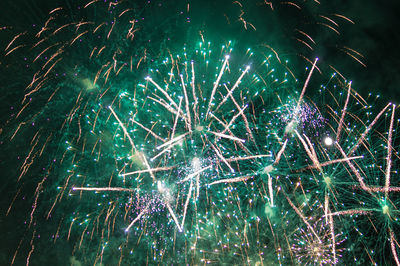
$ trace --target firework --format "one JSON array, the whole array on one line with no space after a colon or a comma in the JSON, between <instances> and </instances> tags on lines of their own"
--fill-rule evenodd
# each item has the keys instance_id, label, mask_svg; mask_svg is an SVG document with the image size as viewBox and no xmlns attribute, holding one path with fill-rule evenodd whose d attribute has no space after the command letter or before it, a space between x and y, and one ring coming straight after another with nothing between
<instances>
[{"instance_id":1,"label":"firework","mask_svg":"<svg viewBox=\"0 0 400 266\"><path fill-rule=\"evenodd\" d=\"M396 105L390 104L378 110L376 98L370 95L365 100L337 70L327 79L325 69L335 70L310 57L310 51L318 51L320 45L311 37L322 30L337 34L341 23L353 23L342 15L319 15L305 22L317 26L309 33L303 29L303 19L292 28L296 58L283 57L267 43L274 43L265 35L264 20L250 16L255 6L249 2L229 2L226 9L216 10L219 28L214 30L212 21L196 14L200 7L189 2L178 5L161 2L112 2L95 0L78 5L70 10L63 7L54 8L43 26L15 33L5 48L1 63L7 73L15 72L17 91L7 93L19 99L2 133L10 153L14 149L19 150L18 167L14 174L16 183L6 214L12 218L17 210L26 214L23 220L17 218L21 234L14 246L10 264L49 262L79 264L240 264L253 265L284 264L311 264L398 263L398 194L400 190L397 177L398 149ZM263 12L279 13L282 7L302 13L303 4L294 2L265 2L258 7ZM346 47L338 49L362 64L361 57L355 50ZM30 207L20 203L27 197ZM50 249L47 259L42 253Z\"/></svg>"}]
</instances>

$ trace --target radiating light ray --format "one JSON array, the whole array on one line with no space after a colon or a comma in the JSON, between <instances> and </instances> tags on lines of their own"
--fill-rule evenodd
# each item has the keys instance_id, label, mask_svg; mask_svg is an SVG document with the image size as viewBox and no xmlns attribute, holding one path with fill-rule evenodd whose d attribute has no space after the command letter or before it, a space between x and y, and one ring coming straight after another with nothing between
<instances>
[{"instance_id":1,"label":"radiating light ray","mask_svg":"<svg viewBox=\"0 0 400 266\"><path fill-rule=\"evenodd\" d=\"M265 155L259 155L249 156L241 157L229 158L225 160L229 162L235 161L250 160L251 160L255 159L268 157L272 157L272 155L267 154Z\"/></svg>"},{"instance_id":2,"label":"radiating light ray","mask_svg":"<svg viewBox=\"0 0 400 266\"><path fill-rule=\"evenodd\" d=\"M165 201L166 207L167 205L168 210L174 221L179 231L182 232L183 230L182 226L180 225L178 220L174 212L171 207L170 203L167 201Z\"/></svg>"},{"instance_id":3,"label":"radiating light ray","mask_svg":"<svg viewBox=\"0 0 400 266\"><path fill-rule=\"evenodd\" d=\"M235 171L231 166L226 160L218 149L219 148L214 147L216 146L212 144L210 144L212 149L214 150L216 154L222 161L230 170L233 174Z\"/></svg>"},{"instance_id":4,"label":"radiating light ray","mask_svg":"<svg viewBox=\"0 0 400 266\"><path fill-rule=\"evenodd\" d=\"M316 169L317 167L318 171L322 172L322 168L317 157L312 145L307 137L308 136L303 135L307 141L307 142L304 140L296 130L296 132L295 130L297 136L300 140L303 145L304 149L306 150L307 154L312 161Z\"/></svg>"},{"instance_id":5,"label":"radiating light ray","mask_svg":"<svg viewBox=\"0 0 400 266\"><path fill-rule=\"evenodd\" d=\"M400 265L400 260L399 262L398 255L396 249L395 243L395 239L393 231L390 229L389 228L390 232L390 241L392 253L394 257L395 261L397 265Z\"/></svg>"},{"instance_id":6,"label":"radiating light ray","mask_svg":"<svg viewBox=\"0 0 400 266\"><path fill-rule=\"evenodd\" d=\"M131 172L120 174L122 176L127 176L139 174L143 173L156 172L161 171L165 171L173 169L175 167L171 166L173 167L160 167L149 169L143 170L139 170Z\"/></svg>"},{"instance_id":7,"label":"radiating light ray","mask_svg":"<svg viewBox=\"0 0 400 266\"><path fill-rule=\"evenodd\" d=\"M385 192L386 194L386 191L391 192L400 192L400 187L391 187L385 188L387 187L381 187L367 186L363 179L363 178L359 172L351 162L341 147L337 143L336 147L337 146L340 152L345 159L346 162L356 177L360 185L361 189L371 193L374 192Z\"/></svg>"},{"instance_id":8,"label":"radiating light ray","mask_svg":"<svg viewBox=\"0 0 400 266\"><path fill-rule=\"evenodd\" d=\"M338 159L335 159L318 164L320 165L318 166L322 167L328 166L334 164L341 163L345 162L349 160L363 159L365 157L363 156L355 156L351 157ZM301 169L298 171L301 171L307 169L313 169L318 168L315 164L310 166L309 166L306 168Z\"/></svg>"},{"instance_id":9,"label":"radiating light ray","mask_svg":"<svg viewBox=\"0 0 400 266\"><path fill-rule=\"evenodd\" d=\"M388 133L387 146L387 156L386 161L385 180L385 196L387 199L388 195L390 183L390 179L392 162L392 142L393 126L395 111L396 106L393 104L392 110L392 114L391 116L389 129Z\"/></svg>"},{"instance_id":10,"label":"radiating light ray","mask_svg":"<svg viewBox=\"0 0 400 266\"><path fill-rule=\"evenodd\" d=\"M391 104L392 103L389 103L381 110L375 118L368 126L363 133L362 133L357 142L353 147L347 154L350 155L354 153L358 148L359 146L364 140L366 136L379 119L382 115Z\"/></svg>"},{"instance_id":11,"label":"radiating light ray","mask_svg":"<svg viewBox=\"0 0 400 266\"><path fill-rule=\"evenodd\" d=\"M169 149L175 145L181 140L185 138L185 137L191 133L187 132L174 138L156 147L157 150L160 150L161 148L168 147L168 149Z\"/></svg>"},{"instance_id":12,"label":"radiating light ray","mask_svg":"<svg viewBox=\"0 0 400 266\"><path fill-rule=\"evenodd\" d=\"M272 182L272 178L270 174L268 173L267 172L268 178L268 187L270 199L270 204L273 208L274 206L273 191Z\"/></svg>"},{"instance_id":13,"label":"radiating light ray","mask_svg":"<svg viewBox=\"0 0 400 266\"><path fill-rule=\"evenodd\" d=\"M109 108L115 118L118 122L118 123L123 130L123 131L125 135L128 139L131 145L133 151L134 150L136 153L136 148L134 143L132 139L127 131L126 127L124 126L120 120L111 106L109 106Z\"/></svg>"},{"instance_id":14,"label":"radiating light ray","mask_svg":"<svg viewBox=\"0 0 400 266\"><path fill-rule=\"evenodd\" d=\"M294 52L309 63L304 84L299 84L294 73L302 72L289 67L290 56L282 56L264 42L251 49L241 51L241 37L228 42L215 51L212 44L204 41L210 33L206 23L197 36L203 42L192 45L188 41L181 53L175 47L180 40L172 32L179 32L181 19L174 20L174 16L185 18L184 25L194 25L189 2L174 9L167 3L160 5L150 2L142 7L129 1L114 3L89 0L83 8L73 10L57 8L43 26L14 38L3 53L6 62L28 57L20 66L29 65L30 76L20 78L27 81L18 110L12 111L13 119L0 132L18 146L26 138L29 143L18 159L19 187L7 213L16 208L19 199L26 196L27 184L35 184L26 218L27 231L16 249L24 255L13 256L13 264L32 262L40 255L41 239L59 244L67 240L74 248L73 255L83 263L102 264L123 264L133 260L140 264L184 264L227 263L253 265L288 265L306 261L301 249L294 249L294 231L303 230L311 254L324 251L317 262L347 264L364 259L379 263L383 253L393 255L386 260L398 264L396 232L398 215L396 191L398 161L395 105L391 117L384 109L371 124L370 117L376 107L369 96L365 101L344 78L348 73L336 73L326 82L322 66L309 60L308 49L299 42L318 52L318 36L304 31L302 25L295 25L294 43L303 50ZM246 29L260 29L249 15L250 0L230 3L239 11L223 14L228 26L239 22ZM339 18L352 22L344 16L317 16L319 24L337 31ZM56 230L47 233L40 224L43 213ZM382 240L373 245L365 237L368 228ZM357 60L362 57L356 50L338 45L346 53ZM309 90L311 76L323 84L317 90ZM281 2L303 13L304 5L294 2ZM325 142L324 136L335 136L339 148ZM335 232L343 232L349 239L343 244ZM365 154L355 154L360 143L365 144ZM122 237L117 231L121 224L129 233ZM379 141L368 137L369 132L378 133ZM320 118L308 113L311 106ZM271 3L265 2L262 6L270 11ZM192 33L186 32L184 39L192 39ZM315 67L322 76L312 76ZM316 218L323 222L321 228L314 222ZM347 83L347 97L341 95ZM353 231L361 237L352 239ZM150 76L143 81L143 72ZM44 182L48 175L53 182ZM74 205L70 214L68 205ZM172 29L163 31L170 24Z\"/></svg>"},{"instance_id":15,"label":"radiating light ray","mask_svg":"<svg viewBox=\"0 0 400 266\"><path fill-rule=\"evenodd\" d=\"M207 185L210 186L223 183L231 183L242 182L246 181L254 176L252 175L248 175L250 176L244 176L232 178L218 180L210 183Z\"/></svg>"},{"instance_id":16,"label":"radiating light ray","mask_svg":"<svg viewBox=\"0 0 400 266\"><path fill-rule=\"evenodd\" d=\"M211 133L218 137L223 138L229 139L235 141L241 142L244 143L245 141L246 140L242 139L232 136L217 132L211 131L212 130L207 130L207 132Z\"/></svg>"},{"instance_id":17,"label":"radiating light ray","mask_svg":"<svg viewBox=\"0 0 400 266\"><path fill-rule=\"evenodd\" d=\"M322 242L318 235L316 233L313 228L309 223L306 218L301 212L293 203L286 194L285 192L284 195L289 203L290 205L295 211L303 221L304 223L314 235L318 240L320 242Z\"/></svg>"},{"instance_id":18,"label":"radiating light ray","mask_svg":"<svg viewBox=\"0 0 400 266\"><path fill-rule=\"evenodd\" d=\"M147 131L149 133L154 137L159 140L164 141L162 142L166 142L166 140L165 140L156 134L150 129L144 126L140 123L134 120L135 119L130 119L130 121L131 121L139 126L143 129Z\"/></svg>"},{"instance_id":19,"label":"radiating light ray","mask_svg":"<svg viewBox=\"0 0 400 266\"><path fill-rule=\"evenodd\" d=\"M72 187L72 190L77 191L93 191L97 192L106 191L127 192L137 192L137 189L133 189L118 187Z\"/></svg>"},{"instance_id":20,"label":"radiating light ray","mask_svg":"<svg viewBox=\"0 0 400 266\"><path fill-rule=\"evenodd\" d=\"M178 109L177 114L176 112L176 116L175 118L173 127L171 135L171 139L174 139L175 132L177 124L179 118L179 114L181 111L182 98L180 98Z\"/></svg>"},{"instance_id":21,"label":"radiating light ray","mask_svg":"<svg viewBox=\"0 0 400 266\"><path fill-rule=\"evenodd\" d=\"M178 106L165 90L163 89L155 82L153 80L151 77L146 77L146 80L153 84L170 102L175 108L177 110L178 110Z\"/></svg>"},{"instance_id":22,"label":"radiating light ray","mask_svg":"<svg viewBox=\"0 0 400 266\"><path fill-rule=\"evenodd\" d=\"M186 201L184 207L184 209L182 221L180 228L181 227L183 230L185 221L187 210L187 209L190 199L192 191L193 184L193 180L191 179L188 193Z\"/></svg>"},{"instance_id":23,"label":"radiating light ray","mask_svg":"<svg viewBox=\"0 0 400 266\"><path fill-rule=\"evenodd\" d=\"M232 88L230 89L232 90L228 90L228 92L219 104L215 109L214 112L217 112L220 107L225 103L229 96L230 97L234 91L239 85L243 77L246 73L248 73L250 66L247 66L240 76L239 77Z\"/></svg>"},{"instance_id":24,"label":"radiating light ray","mask_svg":"<svg viewBox=\"0 0 400 266\"><path fill-rule=\"evenodd\" d=\"M191 120L191 116L189 106L190 105L189 102L188 95L187 95L185 83L183 79L183 75L181 74L180 76L181 80L181 84L183 89L185 102L186 111L186 115L188 119L187 123L189 132L193 131L192 130L191 125L192 124Z\"/></svg>"},{"instance_id":25,"label":"radiating light ray","mask_svg":"<svg viewBox=\"0 0 400 266\"><path fill-rule=\"evenodd\" d=\"M206 170L211 169L212 167L212 165L199 169L196 171L190 174L182 180L178 182L181 183L186 182L186 181L194 179L192 178L200 175L200 174Z\"/></svg>"},{"instance_id":26,"label":"radiating light ray","mask_svg":"<svg viewBox=\"0 0 400 266\"><path fill-rule=\"evenodd\" d=\"M343 108L341 117L339 123L336 135L336 141L338 142L340 138L341 131L343 126L344 119L347 111L347 108L351 92L351 82L349 82L348 87L348 89L346 98L345 103Z\"/></svg>"},{"instance_id":27,"label":"radiating light ray","mask_svg":"<svg viewBox=\"0 0 400 266\"><path fill-rule=\"evenodd\" d=\"M333 213L329 213L326 215L331 216L348 215L355 215L359 214L366 215L371 213L373 211L369 210L366 210L360 209L358 210L352 210L338 211Z\"/></svg>"},{"instance_id":28,"label":"radiating light ray","mask_svg":"<svg viewBox=\"0 0 400 266\"><path fill-rule=\"evenodd\" d=\"M222 134L223 134L227 131L229 130L229 129L233 124L238 117L242 115L245 110L248 106L247 104L246 106L245 106L239 110L239 112L233 116L229 123L228 123L224 129L221 133Z\"/></svg>"},{"instance_id":29,"label":"radiating light ray","mask_svg":"<svg viewBox=\"0 0 400 266\"><path fill-rule=\"evenodd\" d=\"M211 92L211 95L209 99L209 102L206 113L206 120L208 117L209 112L210 114L211 107L214 97L216 90L219 85L220 80L224 72L230 56L228 55L226 55L222 66L218 76L214 84L213 88Z\"/></svg>"},{"instance_id":30,"label":"radiating light ray","mask_svg":"<svg viewBox=\"0 0 400 266\"><path fill-rule=\"evenodd\" d=\"M241 114L242 118L245 123L246 130L254 144L256 144L255 139L253 135L251 129L250 131L250 126L246 116L242 113ZM235 99L232 95L233 94L229 94L230 98L238 110L240 111L241 109L239 105ZM224 85L225 89L228 91L229 91L225 83Z\"/></svg>"},{"instance_id":31,"label":"radiating light ray","mask_svg":"<svg viewBox=\"0 0 400 266\"><path fill-rule=\"evenodd\" d=\"M300 107L303 102L303 98L305 94L306 89L310 80L312 74L316 66L316 64L318 60L318 58L316 58L314 62L307 78L305 82L302 90L298 100L296 108L294 112L294 119L297 119L300 109Z\"/></svg>"},{"instance_id":32,"label":"radiating light ray","mask_svg":"<svg viewBox=\"0 0 400 266\"><path fill-rule=\"evenodd\" d=\"M281 158L281 157L285 150L286 146L288 142L288 140L286 139L280 150L277 155L275 160L274 164L278 164Z\"/></svg>"}]
</instances>

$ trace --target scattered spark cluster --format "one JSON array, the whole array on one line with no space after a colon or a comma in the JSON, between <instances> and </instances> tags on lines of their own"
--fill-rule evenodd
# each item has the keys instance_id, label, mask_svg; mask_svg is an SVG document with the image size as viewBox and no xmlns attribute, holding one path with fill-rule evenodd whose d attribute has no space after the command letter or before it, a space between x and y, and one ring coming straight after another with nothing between
<instances>
[{"instance_id":1,"label":"scattered spark cluster","mask_svg":"<svg viewBox=\"0 0 400 266\"><path fill-rule=\"evenodd\" d=\"M238 41L211 42L206 39L204 31L200 31L184 45L179 46L172 41L183 33L167 20L190 25L190 3L184 4L174 16L163 13L172 7L149 1L144 5L94 0L79 7L84 18L92 11L110 14L106 19L100 17L61 24L69 16L60 8L52 10L44 26L31 38L24 39L28 33L17 34L5 48L3 62L7 69L14 69L11 58L23 61L27 72L32 72L21 96L21 104L7 123L8 130L4 134L10 147L21 150L16 177L16 190L6 214L11 217L27 194L31 203L24 221L24 232L10 260L11 264L45 261L44 250L72 264L136 265L155 264L223 264L266 265L399 264L399 227L400 181L396 171L399 163L396 106L390 103L380 109L378 96L362 97L338 71L326 79L317 58L305 60L305 70L291 70L291 64L264 42L247 48ZM241 10L236 21L245 31L256 31L259 25L247 19L244 4L236 1L232 4ZM294 38L312 50L315 41L304 32L296 29L304 39ZM338 23L324 16L325 27L336 32ZM345 52L358 61L353 49ZM24 57L23 47L27 47L31 56ZM275 3L263 2L274 11ZM298 9L296 2L284 2ZM155 15L156 22L146 22ZM350 22L345 16L334 16Z\"/></svg>"}]
</instances>

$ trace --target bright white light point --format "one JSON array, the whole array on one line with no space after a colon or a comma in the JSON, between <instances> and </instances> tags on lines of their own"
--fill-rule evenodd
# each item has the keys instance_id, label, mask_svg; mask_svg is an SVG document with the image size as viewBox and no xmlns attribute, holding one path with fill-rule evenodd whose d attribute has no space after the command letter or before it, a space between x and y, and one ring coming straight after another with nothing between
<instances>
[{"instance_id":1,"label":"bright white light point","mask_svg":"<svg viewBox=\"0 0 400 266\"><path fill-rule=\"evenodd\" d=\"M268 174L275 170L276 169L272 166L274 165L269 165L265 167L263 171L264 174Z\"/></svg>"},{"instance_id":2,"label":"bright white light point","mask_svg":"<svg viewBox=\"0 0 400 266\"><path fill-rule=\"evenodd\" d=\"M200 125L196 125L195 128L196 131L201 131L205 128L204 127Z\"/></svg>"},{"instance_id":3,"label":"bright white light point","mask_svg":"<svg viewBox=\"0 0 400 266\"><path fill-rule=\"evenodd\" d=\"M160 193L161 193L165 192L165 188L162 182L161 181L157 181L157 188Z\"/></svg>"},{"instance_id":4,"label":"bright white light point","mask_svg":"<svg viewBox=\"0 0 400 266\"><path fill-rule=\"evenodd\" d=\"M230 57L230 55L226 55L225 58L225 59L229 59Z\"/></svg>"},{"instance_id":5,"label":"bright white light point","mask_svg":"<svg viewBox=\"0 0 400 266\"><path fill-rule=\"evenodd\" d=\"M285 128L285 134L288 133L292 134L294 133L296 129L298 124L297 125L297 121L293 120L289 122Z\"/></svg>"},{"instance_id":6,"label":"bright white light point","mask_svg":"<svg viewBox=\"0 0 400 266\"><path fill-rule=\"evenodd\" d=\"M246 66L246 70L249 70L250 68L250 66Z\"/></svg>"},{"instance_id":7,"label":"bright white light point","mask_svg":"<svg viewBox=\"0 0 400 266\"><path fill-rule=\"evenodd\" d=\"M332 181L330 177L328 176L324 176L324 180L327 185L330 185Z\"/></svg>"},{"instance_id":8,"label":"bright white light point","mask_svg":"<svg viewBox=\"0 0 400 266\"><path fill-rule=\"evenodd\" d=\"M325 145L330 146L333 144L333 139L332 138L328 136L328 138L327 136L324 140Z\"/></svg>"},{"instance_id":9,"label":"bright white light point","mask_svg":"<svg viewBox=\"0 0 400 266\"><path fill-rule=\"evenodd\" d=\"M173 199L172 198L170 190L163 182L159 181L157 181L157 187L158 191L164 198L164 199L167 203L171 203Z\"/></svg>"},{"instance_id":10,"label":"bright white light point","mask_svg":"<svg viewBox=\"0 0 400 266\"><path fill-rule=\"evenodd\" d=\"M146 76L145 79L146 80L150 80L152 78L150 76Z\"/></svg>"},{"instance_id":11,"label":"bright white light point","mask_svg":"<svg viewBox=\"0 0 400 266\"><path fill-rule=\"evenodd\" d=\"M201 168L201 162L199 158L198 157L194 157L192 160L192 165L193 169L195 172L200 170Z\"/></svg>"},{"instance_id":12,"label":"bright white light point","mask_svg":"<svg viewBox=\"0 0 400 266\"><path fill-rule=\"evenodd\" d=\"M388 215L389 213L389 207L386 205L385 204L382 208L383 213Z\"/></svg>"}]
</instances>

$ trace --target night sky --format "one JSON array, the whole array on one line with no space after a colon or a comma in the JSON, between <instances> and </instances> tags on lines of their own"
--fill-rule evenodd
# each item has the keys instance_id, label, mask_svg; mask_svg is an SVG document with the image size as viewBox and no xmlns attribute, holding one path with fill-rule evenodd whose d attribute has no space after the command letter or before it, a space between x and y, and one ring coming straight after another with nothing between
<instances>
[{"instance_id":1,"label":"night sky","mask_svg":"<svg viewBox=\"0 0 400 266\"><path fill-rule=\"evenodd\" d=\"M322 14L331 14L335 13L344 15L354 21L355 25L348 24L340 28L340 36L336 36L336 40L333 44L328 37L320 34L313 36L317 42L322 43L323 49L316 52L315 56L325 58L348 78L353 81L353 85L360 92L380 91L386 100L400 102L400 77L398 73L400 68L400 32L397 26L399 22L400 5L398 1L386 1L382 2L359 0L347 1L341 0L339 1L321 1L318 12ZM0 24L4 26L17 25L21 28L28 24L39 24L47 19L49 11L55 7L67 5L75 1L59 0L55 1L35 0L6 0L0 2ZM337 52L337 45L347 46L354 49L363 55L362 61L367 67L361 65ZM8 38L3 33L0 37L2 42L8 43ZM208 2L212 3L215 1L201 1L203 8ZM279 26L275 24L273 32L281 30ZM215 12L214 5L210 12ZM286 16L280 23L285 23ZM193 1L194 7L197 1ZM275 47L280 45L279 41Z\"/></svg>"},{"instance_id":2,"label":"night sky","mask_svg":"<svg viewBox=\"0 0 400 266\"><path fill-rule=\"evenodd\" d=\"M317 11L313 9L303 10L302 13L311 15L298 16L278 9L277 13L282 12L281 16L273 19L265 18L266 23L258 26L253 39L246 40L250 46L257 43L259 39L277 49L280 54L295 57L297 44L293 45L293 27L299 19L302 29L307 29L319 45L317 49L307 54L310 58L319 57L321 64L328 64L333 66L349 80L353 80L352 87L363 96L367 96L369 92L382 95L382 105L389 101L400 105L400 31L398 27L399 22L400 6L399 1L345 0L336 1L322 1ZM26 86L26 82L33 77L26 77L26 80L14 80L11 71L18 71L13 66L13 62L3 60L0 56L0 72L6 64L8 71L0 74L0 113L0 174L2 181L0 187L0 227L8 229L7 236L0 240L0 248L5 248L12 238L17 244L21 233L17 233L15 239L12 231L13 222L7 219L4 215L14 193L15 170L13 171L15 160L9 160L9 155L1 151L6 146L8 153L11 148L4 133L9 125L13 125L10 121L10 108L16 106ZM30 31L33 25L41 25L47 20L49 11L57 7L73 5L73 0L4 0L0 2L0 27L10 27L17 32ZM225 10L225 5L213 3L218 0L198 0L190 2L193 9L206 10L197 16L194 11L193 21L204 19L204 23L215 20L215 24L209 24L209 34L218 39L219 23L225 25L226 21L221 13L234 14L237 10ZM342 23L339 28L339 34L319 30L314 27L315 14L342 14L352 20L356 24ZM0 29L0 54L15 34ZM343 52L343 47L349 47L363 55L358 57L362 61L362 65ZM226 27L225 35L230 38L241 37L236 35L235 27ZM249 12L262 18L263 10L258 8L258 4ZM0 264L9 261L10 255L0 251ZM28 205L24 215L26 216L30 208ZM170 3L178 0L166 0ZM183 42L189 41L182 37ZM251 22L251 16L247 21ZM254 2L263 2L259 0Z\"/></svg>"}]
</instances>

